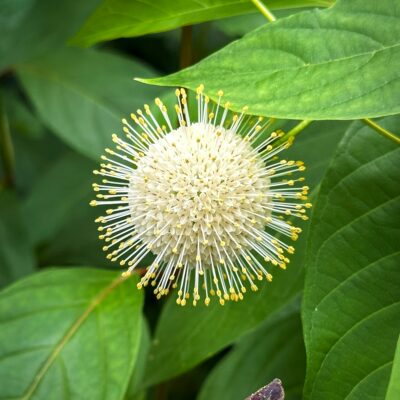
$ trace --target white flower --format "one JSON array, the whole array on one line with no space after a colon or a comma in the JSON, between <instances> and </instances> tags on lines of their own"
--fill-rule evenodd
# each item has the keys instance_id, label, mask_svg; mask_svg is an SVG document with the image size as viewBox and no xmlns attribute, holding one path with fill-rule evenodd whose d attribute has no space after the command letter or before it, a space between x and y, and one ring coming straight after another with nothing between
<instances>
[{"instance_id":1,"label":"white flower","mask_svg":"<svg viewBox=\"0 0 400 400\"><path fill-rule=\"evenodd\" d=\"M285 269L288 262L287 253L294 253L294 248L273 235L277 233L295 240L302 230L284 219L291 216L307 219L304 210L312 204L301 204L307 197L308 187L301 184L304 178L293 178L291 174L306 169L301 161L277 160L277 153L290 146L290 142L281 142L282 132L266 136L264 132L270 123L244 114L234 115L228 110L229 104L221 105L222 92L218 92L219 100L212 108L202 86L197 89L197 120L192 122L184 89L176 90L178 101L176 108L178 123L176 128L168 116L166 106L157 98L156 103L165 121L160 124L147 106L131 115L132 123L123 119L126 141L112 135L118 151L107 149L100 170L93 173L105 176L101 184L93 184L95 192L101 192L91 204L113 206L106 210L106 215L98 218L100 237L107 243L104 247L108 258L128 267L126 273L132 272L150 252L155 256L137 287L146 286L151 283L158 298L168 293L171 286L178 289L178 304L185 305L190 296L194 305L203 297L207 306L212 295L217 295L221 304L228 300L242 299L248 283L252 290L257 290L256 281L265 278L271 282L272 276L266 267L267 262Z\"/></svg>"}]
</instances>

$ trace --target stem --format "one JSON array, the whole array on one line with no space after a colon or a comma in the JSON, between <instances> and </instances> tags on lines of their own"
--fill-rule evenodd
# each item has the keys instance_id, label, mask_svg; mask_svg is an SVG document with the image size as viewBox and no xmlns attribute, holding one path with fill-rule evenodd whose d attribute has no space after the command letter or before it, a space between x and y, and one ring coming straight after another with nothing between
<instances>
[{"instance_id":1,"label":"stem","mask_svg":"<svg viewBox=\"0 0 400 400\"><path fill-rule=\"evenodd\" d=\"M364 123L372 128L383 136L390 139L394 141L395 143L400 144L400 139L398 136L387 130L372 120L367 118L366 118L362 120Z\"/></svg>"},{"instance_id":2,"label":"stem","mask_svg":"<svg viewBox=\"0 0 400 400\"><path fill-rule=\"evenodd\" d=\"M251 0L252 2L265 17L271 22L277 21L276 20L276 18L272 13L264 4L261 0Z\"/></svg>"},{"instance_id":3,"label":"stem","mask_svg":"<svg viewBox=\"0 0 400 400\"><path fill-rule=\"evenodd\" d=\"M191 25L187 26L182 27L181 32L181 37L180 58L180 69L184 69L192 64L192 32L193 30Z\"/></svg>"},{"instance_id":4,"label":"stem","mask_svg":"<svg viewBox=\"0 0 400 400\"><path fill-rule=\"evenodd\" d=\"M311 120L303 120L294 127L280 139L274 145L274 147L278 146L284 142L291 141L293 141L296 136L310 124L314 121Z\"/></svg>"},{"instance_id":5,"label":"stem","mask_svg":"<svg viewBox=\"0 0 400 400\"><path fill-rule=\"evenodd\" d=\"M293 128L284 136L285 140L287 140L292 137L294 137L293 138L310 124L314 121L311 120L303 120Z\"/></svg>"},{"instance_id":6,"label":"stem","mask_svg":"<svg viewBox=\"0 0 400 400\"><path fill-rule=\"evenodd\" d=\"M13 187L14 185L15 159L14 152L8 120L1 96L0 97L0 149L1 161L3 166L4 174L4 185L7 187Z\"/></svg>"}]
</instances>

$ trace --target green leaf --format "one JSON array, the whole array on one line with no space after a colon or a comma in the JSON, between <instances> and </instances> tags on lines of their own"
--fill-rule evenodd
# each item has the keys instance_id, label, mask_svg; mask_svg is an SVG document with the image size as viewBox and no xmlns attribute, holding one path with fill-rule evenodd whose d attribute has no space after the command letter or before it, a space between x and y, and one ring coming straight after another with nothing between
<instances>
[{"instance_id":1,"label":"green leaf","mask_svg":"<svg viewBox=\"0 0 400 400\"><path fill-rule=\"evenodd\" d=\"M395 400L399 398L400 394L400 336L399 339L397 343L397 346L392 370L388 388L385 400Z\"/></svg>"},{"instance_id":2,"label":"green leaf","mask_svg":"<svg viewBox=\"0 0 400 400\"><path fill-rule=\"evenodd\" d=\"M223 90L236 112L246 105L251 114L293 119L355 119L395 114L400 112L400 7L397 0L340 0L331 8L323 11L317 10L303 12L266 25L227 46L196 65L166 77L140 80L149 84L195 88L201 84L205 84L205 92L213 99L217 99L217 90Z\"/></svg>"},{"instance_id":3,"label":"green leaf","mask_svg":"<svg viewBox=\"0 0 400 400\"><path fill-rule=\"evenodd\" d=\"M68 151L48 167L33 186L23 205L22 211L25 219L31 222L27 225L30 241L39 249L38 256L40 265L56 265L60 264L69 265L92 265L108 267L116 267L105 257L94 221L98 216L98 211L88 204L95 197L92 187L93 177L92 170L98 166L90 160L78 154Z\"/></svg>"},{"instance_id":4,"label":"green leaf","mask_svg":"<svg viewBox=\"0 0 400 400\"><path fill-rule=\"evenodd\" d=\"M14 186L17 193L28 193L38 177L47 169L49 165L65 151L66 147L59 139L51 135L33 112L29 108L23 96L20 92L17 87L8 85L1 90L1 95L6 119L8 123L9 130L14 156ZM0 179L3 172L0 165Z\"/></svg>"},{"instance_id":5,"label":"green leaf","mask_svg":"<svg viewBox=\"0 0 400 400\"><path fill-rule=\"evenodd\" d=\"M0 0L0 7L0 47L0 70L56 49L60 47L81 25L98 4L100 0L88 0L83 2L79 0Z\"/></svg>"},{"instance_id":6,"label":"green leaf","mask_svg":"<svg viewBox=\"0 0 400 400\"><path fill-rule=\"evenodd\" d=\"M304 292L303 317L307 355L307 375L305 393L307 399L328 400L384 399L400 327L400 285L399 262L400 187L398 183L400 164L400 147L360 123L356 123L349 130L342 141L323 181L313 215L306 260L307 274ZM393 117L380 122L383 126L398 133L400 117Z\"/></svg>"},{"instance_id":7,"label":"green leaf","mask_svg":"<svg viewBox=\"0 0 400 400\"><path fill-rule=\"evenodd\" d=\"M137 355L141 329L141 309L142 297L135 288L134 279L124 280L115 273L87 268L50 270L33 275L0 292L0 363L1 399L83 399L122 399Z\"/></svg>"},{"instance_id":8,"label":"green leaf","mask_svg":"<svg viewBox=\"0 0 400 400\"><path fill-rule=\"evenodd\" d=\"M14 194L7 192L0 192L0 264L1 268L0 279L0 287L4 286L34 271L35 267L35 261L33 251L27 239L26 224L26 220L22 218L19 201Z\"/></svg>"},{"instance_id":9,"label":"green leaf","mask_svg":"<svg viewBox=\"0 0 400 400\"><path fill-rule=\"evenodd\" d=\"M128 388L125 398L127 400L137 400L145 398L145 390L142 390L142 384L145 371L145 366L151 342L151 336L149 327L145 320L143 320L141 340L139 348L139 352L137 358L136 364L131 377Z\"/></svg>"},{"instance_id":10,"label":"green leaf","mask_svg":"<svg viewBox=\"0 0 400 400\"><path fill-rule=\"evenodd\" d=\"M31 139L38 139L43 138L45 131L44 126L28 108L19 95L13 90L4 90L3 95L4 107L7 114L10 126L10 131L13 133L17 133Z\"/></svg>"},{"instance_id":11,"label":"green leaf","mask_svg":"<svg viewBox=\"0 0 400 400\"><path fill-rule=\"evenodd\" d=\"M73 152L69 152L58 160L42 175L25 201L23 209L23 213L25 220L29 220L28 228L31 242L35 244L41 243L50 239L59 231L60 227L74 218L74 214L79 211L79 208L85 209L86 214L89 209L88 201L92 193L91 183L93 179L92 171L96 164L89 160ZM96 230L93 223L93 231ZM91 218L90 223L94 222Z\"/></svg>"},{"instance_id":12,"label":"green leaf","mask_svg":"<svg viewBox=\"0 0 400 400\"><path fill-rule=\"evenodd\" d=\"M106 258L102 247L102 243L98 237L97 225L93 222L98 216L98 209L89 206L89 201L94 198L92 193L88 193L80 200L76 199L76 203L71 207L71 211L68 218L62 220L57 228L54 235L40 247L39 260L42 265L56 265L62 263L69 265L87 264L120 270L120 266L113 263Z\"/></svg>"},{"instance_id":13,"label":"green leaf","mask_svg":"<svg viewBox=\"0 0 400 400\"><path fill-rule=\"evenodd\" d=\"M83 46L89 46L101 41L125 37L131 37L170 30L183 26L240 14L255 11L255 7L249 0L204 0L200 2L193 0L176 0L172 2L167 0L158 0L156 4L149 2L132 2L124 0L104 0L102 4L89 19L73 39L71 43ZM332 4L333 0L270 0L269 5L272 9L279 8L287 8L309 6L325 6Z\"/></svg>"},{"instance_id":14,"label":"green leaf","mask_svg":"<svg viewBox=\"0 0 400 400\"><path fill-rule=\"evenodd\" d=\"M80 152L97 160L107 146L112 144L111 137L112 133L121 131L121 118L126 117L138 107L151 100L160 91L153 88L146 88L131 79L136 74L149 74L151 69L124 57L102 51L71 49L63 49L50 55L20 66L17 71L24 88L32 101L42 119L61 139Z\"/></svg>"},{"instance_id":15,"label":"green leaf","mask_svg":"<svg viewBox=\"0 0 400 400\"><path fill-rule=\"evenodd\" d=\"M252 333L242 338L228 354L217 365L211 372L203 386L197 400L217 400L221 399L242 400L276 378L281 378L285 392L285 400L300 400L301 396L305 373L305 353L299 312L292 312L272 321L268 320Z\"/></svg>"},{"instance_id":16,"label":"green leaf","mask_svg":"<svg viewBox=\"0 0 400 400\"><path fill-rule=\"evenodd\" d=\"M212 301L209 307L178 307L175 303L175 298L171 298L165 306L155 331L153 343L149 355L145 377L145 384L153 384L177 375L191 368L234 341L240 336L254 328L267 317L292 301L302 288L303 278L302 263L308 224L303 224L304 231L296 245L296 252L293 256L287 271L283 272L274 269L270 271L274 276L273 283L263 285L258 293L247 294L242 302L236 303L229 303L222 307ZM300 134L297 143L285 153L284 158L303 159L307 166L307 182L312 187L316 186L324 171L330 155L348 123L329 123L325 122L312 124L307 130Z\"/></svg>"}]
</instances>

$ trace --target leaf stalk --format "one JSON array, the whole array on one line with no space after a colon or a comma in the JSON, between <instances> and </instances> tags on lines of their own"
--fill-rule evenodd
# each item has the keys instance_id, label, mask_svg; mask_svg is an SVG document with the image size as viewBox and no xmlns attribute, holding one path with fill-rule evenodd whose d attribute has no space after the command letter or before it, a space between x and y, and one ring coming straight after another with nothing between
<instances>
[{"instance_id":1,"label":"leaf stalk","mask_svg":"<svg viewBox=\"0 0 400 400\"><path fill-rule=\"evenodd\" d=\"M252 2L265 17L271 22L272 22L276 21L276 17L273 14L265 5L262 1L258 0L251 0Z\"/></svg>"},{"instance_id":2,"label":"leaf stalk","mask_svg":"<svg viewBox=\"0 0 400 400\"><path fill-rule=\"evenodd\" d=\"M384 128L380 125L374 121L368 118L366 118L362 120L365 124L369 126L376 131L381 134L381 135L394 141L395 143L400 144L400 139L398 136Z\"/></svg>"}]
</instances>

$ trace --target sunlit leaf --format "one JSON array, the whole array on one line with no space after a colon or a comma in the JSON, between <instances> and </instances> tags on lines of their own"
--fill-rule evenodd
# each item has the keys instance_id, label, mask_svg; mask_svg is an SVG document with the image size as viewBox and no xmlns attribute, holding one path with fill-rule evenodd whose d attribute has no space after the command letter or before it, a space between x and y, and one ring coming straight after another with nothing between
<instances>
[{"instance_id":1,"label":"sunlit leaf","mask_svg":"<svg viewBox=\"0 0 400 400\"><path fill-rule=\"evenodd\" d=\"M223 90L235 110L239 110L245 105L252 114L294 119L355 119L400 113L400 8L397 0L382 0L378 2L359 0L339 0L331 9L302 12L266 25L225 47L194 66L165 77L142 80L150 84L196 88L201 84L205 84L205 91L211 98L216 99L218 90Z\"/></svg>"}]
</instances>

